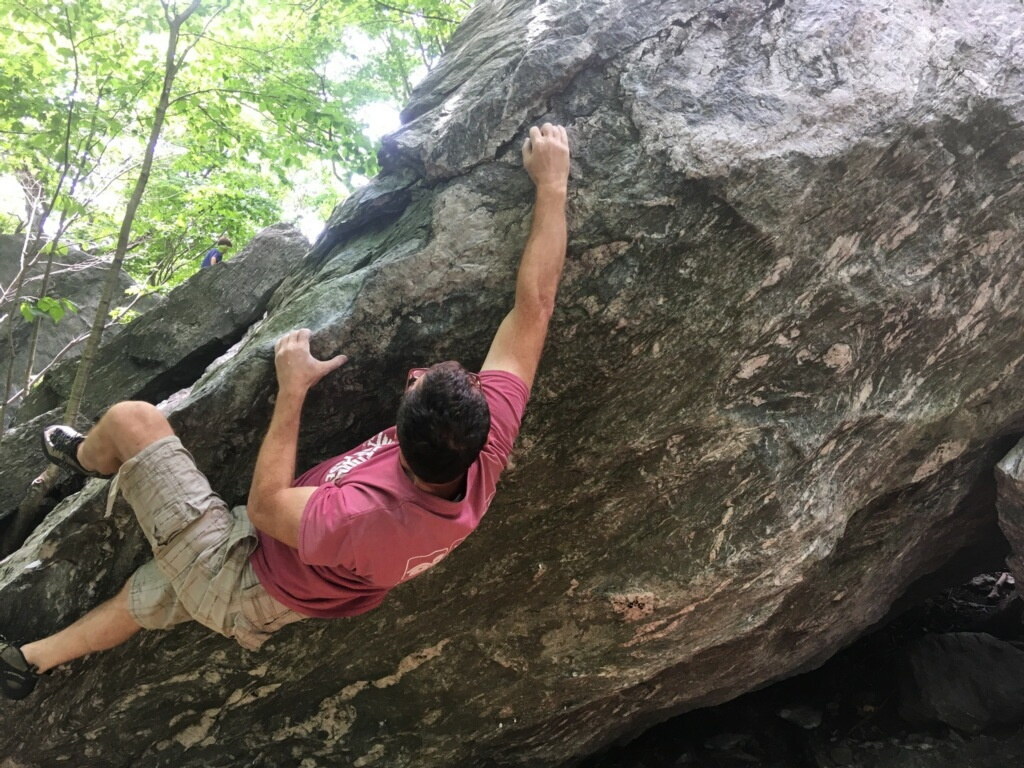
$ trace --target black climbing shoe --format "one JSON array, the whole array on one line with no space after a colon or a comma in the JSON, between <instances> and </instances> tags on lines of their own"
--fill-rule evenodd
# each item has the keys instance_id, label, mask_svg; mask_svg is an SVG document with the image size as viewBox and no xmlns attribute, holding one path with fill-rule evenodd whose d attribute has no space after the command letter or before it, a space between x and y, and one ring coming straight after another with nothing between
<instances>
[{"instance_id":1,"label":"black climbing shoe","mask_svg":"<svg viewBox=\"0 0 1024 768\"><path fill-rule=\"evenodd\" d=\"M80 444L84 441L85 437L72 428L64 425L51 425L42 431L42 445L44 454L50 462L72 472L90 477L108 478L112 475L106 475L85 469L79 462L77 458L77 450Z\"/></svg>"},{"instance_id":2,"label":"black climbing shoe","mask_svg":"<svg viewBox=\"0 0 1024 768\"><path fill-rule=\"evenodd\" d=\"M29 695L34 689L39 677L36 667L28 663L20 649L0 636L0 692L6 698L16 700L22 699Z\"/></svg>"}]
</instances>

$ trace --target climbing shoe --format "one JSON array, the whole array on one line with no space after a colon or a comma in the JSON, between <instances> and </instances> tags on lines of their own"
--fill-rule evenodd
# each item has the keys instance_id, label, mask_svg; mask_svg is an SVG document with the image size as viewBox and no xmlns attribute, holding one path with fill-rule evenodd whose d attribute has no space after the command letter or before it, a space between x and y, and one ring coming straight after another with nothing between
<instances>
[{"instance_id":1,"label":"climbing shoe","mask_svg":"<svg viewBox=\"0 0 1024 768\"><path fill-rule=\"evenodd\" d=\"M39 677L36 667L28 663L20 649L0 636L0 692L6 698L16 700L22 699L29 695L34 689Z\"/></svg>"},{"instance_id":2,"label":"climbing shoe","mask_svg":"<svg viewBox=\"0 0 1024 768\"><path fill-rule=\"evenodd\" d=\"M77 451L80 444L84 441L85 437L72 428L64 425L51 425L42 431L42 446L44 454L50 462L72 472L90 477L108 478L112 475L106 475L85 469L77 459Z\"/></svg>"}]
</instances>

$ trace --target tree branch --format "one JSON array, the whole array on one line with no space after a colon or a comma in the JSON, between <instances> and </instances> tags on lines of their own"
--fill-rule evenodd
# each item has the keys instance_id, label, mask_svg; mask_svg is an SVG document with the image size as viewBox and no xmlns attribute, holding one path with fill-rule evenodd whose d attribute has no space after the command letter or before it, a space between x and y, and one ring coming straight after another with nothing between
<instances>
[{"instance_id":1,"label":"tree branch","mask_svg":"<svg viewBox=\"0 0 1024 768\"><path fill-rule=\"evenodd\" d=\"M395 6L389 4L378 0L374 0L373 4L379 8L396 12L403 15L426 19L434 20L444 22L450 24L457 24L458 20L440 16L437 16L421 12L412 11Z\"/></svg>"}]
</instances>

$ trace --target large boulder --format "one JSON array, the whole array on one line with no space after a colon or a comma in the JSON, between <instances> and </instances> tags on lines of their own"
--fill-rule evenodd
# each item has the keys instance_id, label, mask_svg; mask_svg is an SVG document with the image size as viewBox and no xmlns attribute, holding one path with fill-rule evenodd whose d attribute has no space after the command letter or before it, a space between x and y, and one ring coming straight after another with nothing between
<instances>
[{"instance_id":1,"label":"large boulder","mask_svg":"<svg viewBox=\"0 0 1024 768\"><path fill-rule=\"evenodd\" d=\"M1024 647L1019 643L1006 642L986 633L955 632L944 634L930 634L918 639L907 649L900 676L900 714L912 722L940 722L960 730L973 733L982 732L997 727L1024 723L1024 697L1021 693L1024 682Z\"/></svg>"},{"instance_id":2,"label":"large boulder","mask_svg":"<svg viewBox=\"0 0 1024 768\"><path fill-rule=\"evenodd\" d=\"M119 400L134 399L157 403L194 382L208 367L227 352L266 312L271 294L310 247L305 237L291 224L276 224L261 231L231 260L200 272L169 293L159 310L139 317L120 335L105 338L95 358L77 426L84 431L102 409ZM42 428L59 420L77 369L77 360L57 365L27 397L18 413L18 424L3 435L0 446L0 558L11 553L38 522L39 514L51 505L18 512L30 482L42 471L39 437Z\"/></svg>"},{"instance_id":3,"label":"large boulder","mask_svg":"<svg viewBox=\"0 0 1024 768\"><path fill-rule=\"evenodd\" d=\"M111 403L130 398L157 402L195 381L209 363L229 349L265 312L272 292L310 248L303 234L290 224L277 224L260 231L233 259L200 271L168 294L159 313L145 314L130 325L130 332L105 341L95 358L81 412L91 417ZM28 396L20 409L20 419L31 419L67 401L77 368L75 364L57 365Z\"/></svg>"},{"instance_id":4,"label":"large boulder","mask_svg":"<svg viewBox=\"0 0 1024 768\"><path fill-rule=\"evenodd\" d=\"M1024 586L1024 440L1022 440L998 463L996 470L996 476L998 488L997 504L999 525L1011 548L1011 552L1006 562L1017 584Z\"/></svg>"},{"instance_id":5,"label":"large boulder","mask_svg":"<svg viewBox=\"0 0 1024 768\"><path fill-rule=\"evenodd\" d=\"M725 2L480 0L404 113L408 124L385 142L382 175L335 212L329 229L271 298L269 315L167 411L186 443L228 502L242 502L273 397L272 343L284 330L309 326L319 355L347 353L352 362L324 381L306 402L300 464L344 450L391 421L405 368L453 357L478 365L511 298L515 267L529 227L532 187L520 167L519 148L531 124L550 120L568 124L574 148L570 254L548 347L512 466L481 529L440 566L396 591L380 609L353 620L292 624L255 655L194 626L140 636L118 650L67 666L24 703L6 708L0 750L20 767L77 760L99 765L555 766L674 713L721 701L819 663L882 619L909 587L994 531L992 467L1024 427L1022 320L1024 164L1024 11L1016 0ZM21 549L0 565L0 628L21 640L50 631L113 592L142 554L122 503L107 512L100 482L56 509Z\"/></svg>"},{"instance_id":6,"label":"large boulder","mask_svg":"<svg viewBox=\"0 0 1024 768\"><path fill-rule=\"evenodd\" d=\"M7 302L0 302L0 337L3 341L3 351L0 355L0 377L6 377L9 361L13 360L14 376L9 397L22 390L31 356L33 361L33 373L37 374L57 358L73 366L83 347L82 341L89 333L109 269L109 263L71 247L67 252L55 258L47 281L45 259L39 259L29 267L22 285L21 297L40 298L46 285L46 296L71 300L78 311L68 312L56 323L49 318L39 318L32 324L25 322L14 299L13 289ZM0 234L0 288L14 288L21 266L25 237ZM126 290L135 286L134 280L122 270L118 277L118 292L114 306L127 305L132 300L124 295ZM21 397L17 396L8 409L5 419L9 425L13 420ZM121 329L121 325L113 322L105 333L112 339ZM34 333L35 323L39 326L38 333ZM35 352L31 347L35 335Z\"/></svg>"}]
</instances>

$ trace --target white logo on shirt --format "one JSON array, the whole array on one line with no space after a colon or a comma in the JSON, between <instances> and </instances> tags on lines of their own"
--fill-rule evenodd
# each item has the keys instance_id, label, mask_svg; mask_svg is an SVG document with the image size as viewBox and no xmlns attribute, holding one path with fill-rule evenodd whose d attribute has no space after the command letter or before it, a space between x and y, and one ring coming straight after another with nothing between
<instances>
[{"instance_id":1,"label":"white logo on shirt","mask_svg":"<svg viewBox=\"0 0 1024 768\"><path fill-rule=\"evenodd\" d=\"M400 580L402 582L421 574L440 562L455 548L465 540L465 536L453 542L451 546L443 549L436 550L426 555L416 556L409 558L406 565L405 572Z\"/></svg>"},{"instance_id":2,"label":"white logo on shirt","mask_svg":"<svg viewBox=\"0 0 1024 768\"><path fill-rule=\"evenodd\" d=\"M397 442L386 434L382 432L366 441L363 448L346 456L329 470L324 478L324 482L332 482L373 457L381 448Z\"/></svg>"}]
</instances>

